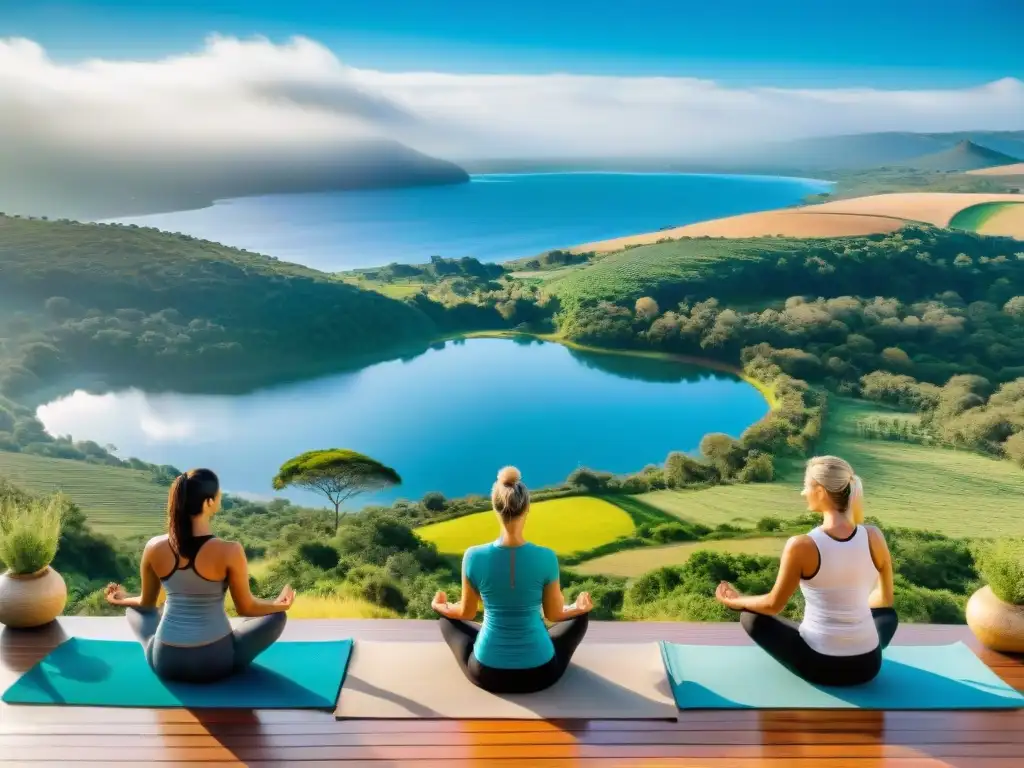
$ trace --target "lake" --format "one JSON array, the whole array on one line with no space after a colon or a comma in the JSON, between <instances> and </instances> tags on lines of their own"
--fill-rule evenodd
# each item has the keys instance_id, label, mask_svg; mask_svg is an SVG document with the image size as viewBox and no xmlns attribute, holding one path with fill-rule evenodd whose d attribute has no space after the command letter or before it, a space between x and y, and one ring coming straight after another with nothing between
<instances>
[{"instance_id":1,"label":"lake","mask_svg":"<svg viewBox=\"0 0 1024 768\"><path fill-rule=\"evenodd\" d=\"M424 263L433 255L448 257L472 256L484 261L502 261L593 241L640 233L720 217L793 205L809 194L829 190L831 183L805 179L735 175L582 173L494 174L472 176L470 183L451 186L268 196L225 200L205 209L117 219L121 222L179 232L274 256L328 272L393 263Z\"/></svg>"},{"instance_id":2,"label":"lake","mask_svg":"<svg viewBox=\"0 0 1024 768\"><path fill-rule=\"evenodd\" d=\"M40 407L37 415L50 433L116 445L119 455L184 468L207 466L219 473L226 491L253 496L271 496L271 479L285 459L311 449L341 447L363 452L397 469L404 485L372 500L417 499L432 489L451 497L472 493L487 494L500 466L516 464L532 488L559 482L580 465L623 474L663 460L670 451L695 451L703 434L720 431L735 436L767 413L769 405L759 391L736 376L672 361L573 351L554 342L472 339L449 343L407 360L392 360L354 372L233 396L153 394L132 390L95 395L79 391ZM300 502L326 503L313 495L289 492L286 496ZM371 497L358 497L356 507Z\"/></svg>"}]
</instances>

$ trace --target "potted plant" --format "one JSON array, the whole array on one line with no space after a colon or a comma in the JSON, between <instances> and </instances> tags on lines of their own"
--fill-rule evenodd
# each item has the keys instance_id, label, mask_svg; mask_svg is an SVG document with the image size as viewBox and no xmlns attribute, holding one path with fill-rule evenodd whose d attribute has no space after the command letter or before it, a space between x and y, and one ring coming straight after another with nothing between
<instances>
[{"instance_id":1,"label":"potted plant","mask_svg":"<svg viewBox=\"0 0 1024 768\"><path fill-rule=\"evenodd\" d=\"M987 584L972 595L966 606L966 620L971 630L983 645L993 650L1014 653L1024 652L1024 539L1002 539L975 552L979 571Z\"/></svg>"},{"instance_id":2,"label":"potted plant","mask_svg":"<svg viewBox=\"0 0 1024 768\"><path fill-rule=\"evenodd\" d=\"M15 628L38 627L52 622L63 610L67 600L67 590L64 580L50 565L56 554L61 529L62 501L58 495L48 499L0 498L0 563L7 569L0 577L0 624Z\"/></svg>"}]
</instances>

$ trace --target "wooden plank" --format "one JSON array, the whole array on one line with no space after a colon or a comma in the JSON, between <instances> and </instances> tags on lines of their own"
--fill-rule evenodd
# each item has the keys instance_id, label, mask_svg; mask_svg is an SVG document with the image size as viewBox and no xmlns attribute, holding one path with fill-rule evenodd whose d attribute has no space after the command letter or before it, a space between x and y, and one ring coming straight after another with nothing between
<instances>
[{"instance_id":1,"label":"wooden plank","mask_svg":"<svg viewBox=\"0 0 1024 768\"><path fill-rule=\"evenodd\" d=\"M820 759L836 757L873 759L929 757L935 758L996 757L1024 759L1024 754L1019 745L978 744L940 744L913 746L891 745L628 745L535 745L531 744L458 746L313 746L280 748L270 747L181 747L120 745L116 747L67 747L39 744L29 747L15 747L4 751L5 759L26 762L56 763L76 760L107 761L111 764L163 761L186 762L266 760L292 762L315 760L387 760L404 762L423 759L442 760L460 759L489 760L500 758L530 760L548 758L576 759L597 758L641 759L652 758L751 758L788 759L803 758Z\"/></svg>"},{"instance_id":2,"label":"wooden plank","mask_svg":"<svg viewBox=\"0 0 1024 768\"><path fill-rule=\"evenodd\" d=\"M647 758L636 760L617 758L555 759L543 758L526 760L499 758L488 759L487 764L508 768L651 768L980 768L1020 768L1019 758L974 758L949 762L945 759L926 757L900 758L715 758ZM478 761L471 759L431 760L415 761L416 768L448 768L453 765L459 768L479 765ZM235 768L242 765L251 768L281 768L279 762L255 761L245 763L238 761L209 761L201 764L213 768ZM375 760L344 761L345 768L381 768L390 764ZM7 768L38 768L39 762L6 761L0 756L0 766ZM340 764L334 761L311 760L298 763L307 768L326 768ZM75 765L92 768L106 768L110 763L103 761L82 761Z\"/></svg>"},{"instance_id":3,"label":"wooden plank","mask_svg":"<svg viewBox=\"0 0 1024 768\"><path fill-rule=\"evenodd\" d=\"M17 707L0 705L0 765L155 763L199 763L223 765L317 764L350 766L414 762L417 766L490 764L544 766L567 765L675 765L708 768L811 768L865 768L882 765L903 768L1018 768L1024 764L1024 711L913 712L829 711L684 711L677 723L646 721L335 721L330 713L313 711L185 710L108 709L92 707ZM0 632L0 686L6 686L70 635L114 639L132 639L124 619L70 617L39 632ZM594 622L587 642L651 642L661 639L685 643L745 644L749 641L737 624L617 623ZM284 639L318 639L437 640L436 622L399 620L365 621L304 620L289 623ZM1023 660L981 649L966 627L906 625L897 633L896 644L966 643L1007 682L1024 689Z\"/></svg>"},{"instance_id":4,"label":"wooden plank","mask_svg":"<svg viewBox=\"0 0 1024 768\"><path fill-rule=\"evenodd\" d=\"M531 745L715 745L856 745L985 744L1014 745L1018 751L1024 752L1024 733L989 731L899 731L893 732L837 731L806 732L796 731L721 730L705 732L691 731L552 731L543 732L384 732L303 734L299 733L217 734L132 734L118 733L66 734L47 740L64 748L122 747L211 748L219 746L232 749L276 749L312 746L322 747L335 746L512 746L527 743ZM42 740L38 734L0 734L0 753L37 744Z\"/></svg>"}]
</instances>

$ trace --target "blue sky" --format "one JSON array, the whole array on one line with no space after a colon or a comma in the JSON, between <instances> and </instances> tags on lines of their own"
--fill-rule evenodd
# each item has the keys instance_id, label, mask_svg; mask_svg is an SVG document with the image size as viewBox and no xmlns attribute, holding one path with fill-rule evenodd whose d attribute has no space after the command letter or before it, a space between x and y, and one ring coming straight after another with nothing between
<instances>
[{"instance_id":1,"label":"blue sky","mask_svg":"<svg viewBox=\"0 0 1024 768\"><path fill-rule=\"evenodd\" d=\"M393 71L426 70L465 73L543 73L557 71L593 74L698 76L734 85L919 87L959 87L1007 77L1024 78L1024 0L758 0L654 1L502 0L294 0L97 0L90 2L35 0L0 0L0 37L23 36L39 42L58 62L89 58L151 58L197 49L209 33L238 36L265 35L278 42L296 34L310 37L330 47L344 61L357 67Z\"/></svg>"}]
</instances>

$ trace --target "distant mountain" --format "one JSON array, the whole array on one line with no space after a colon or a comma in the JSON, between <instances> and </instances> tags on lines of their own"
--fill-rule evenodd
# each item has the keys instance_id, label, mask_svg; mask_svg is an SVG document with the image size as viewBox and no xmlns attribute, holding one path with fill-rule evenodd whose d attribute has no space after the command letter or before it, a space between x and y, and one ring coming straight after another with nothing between
<instances>
[{"instance_id":1,"label":"distant mountain","mask_svg":"<svg viewBox=\"0 0 1024 768\"><path fill-rule=\"evenodd\" d=\"M374 140L341 143L325 151L284 150L259 154L223 148L216 152L167 157L124 150L89 155L79 152L62 156L51 153L5 151L0 146L0 211L13 214L82 219L98 219L206 207L218 199L284 193L307 193L340 190L456 184L469 181L468 173L453 163L431 157L393 141Z\"/></svg>"},{"instance_id":2,"label":"distant mountain","mask_svg":"<svg viewBox=\"0 0 1024 768\"><path fill-rule=\"evenodd\" d=\"M810 170L862 170L884 166L905 165L915 159L944 152L965 141L984 149L1014 157L1024 157L1024 131L1007 131L1001 132L970 131L951 133L923 133L891 132L819 137L750 147L734 152L729 163L740 163L752 169L773 168L788 168Z\"/></svg>"},{"instance_id":3,"label":"distant mountain","mask_svg":"<svg viewBox=\"0 0 1024 768\"><path fill-rule=\"evenodd\" d=\"M964 139L951 148L900 163L899 166L919 170L947 172L964 172L1016 163L1019 159L1003 153L977 144L970 140Z\"/></svg>"}]
</instances>

